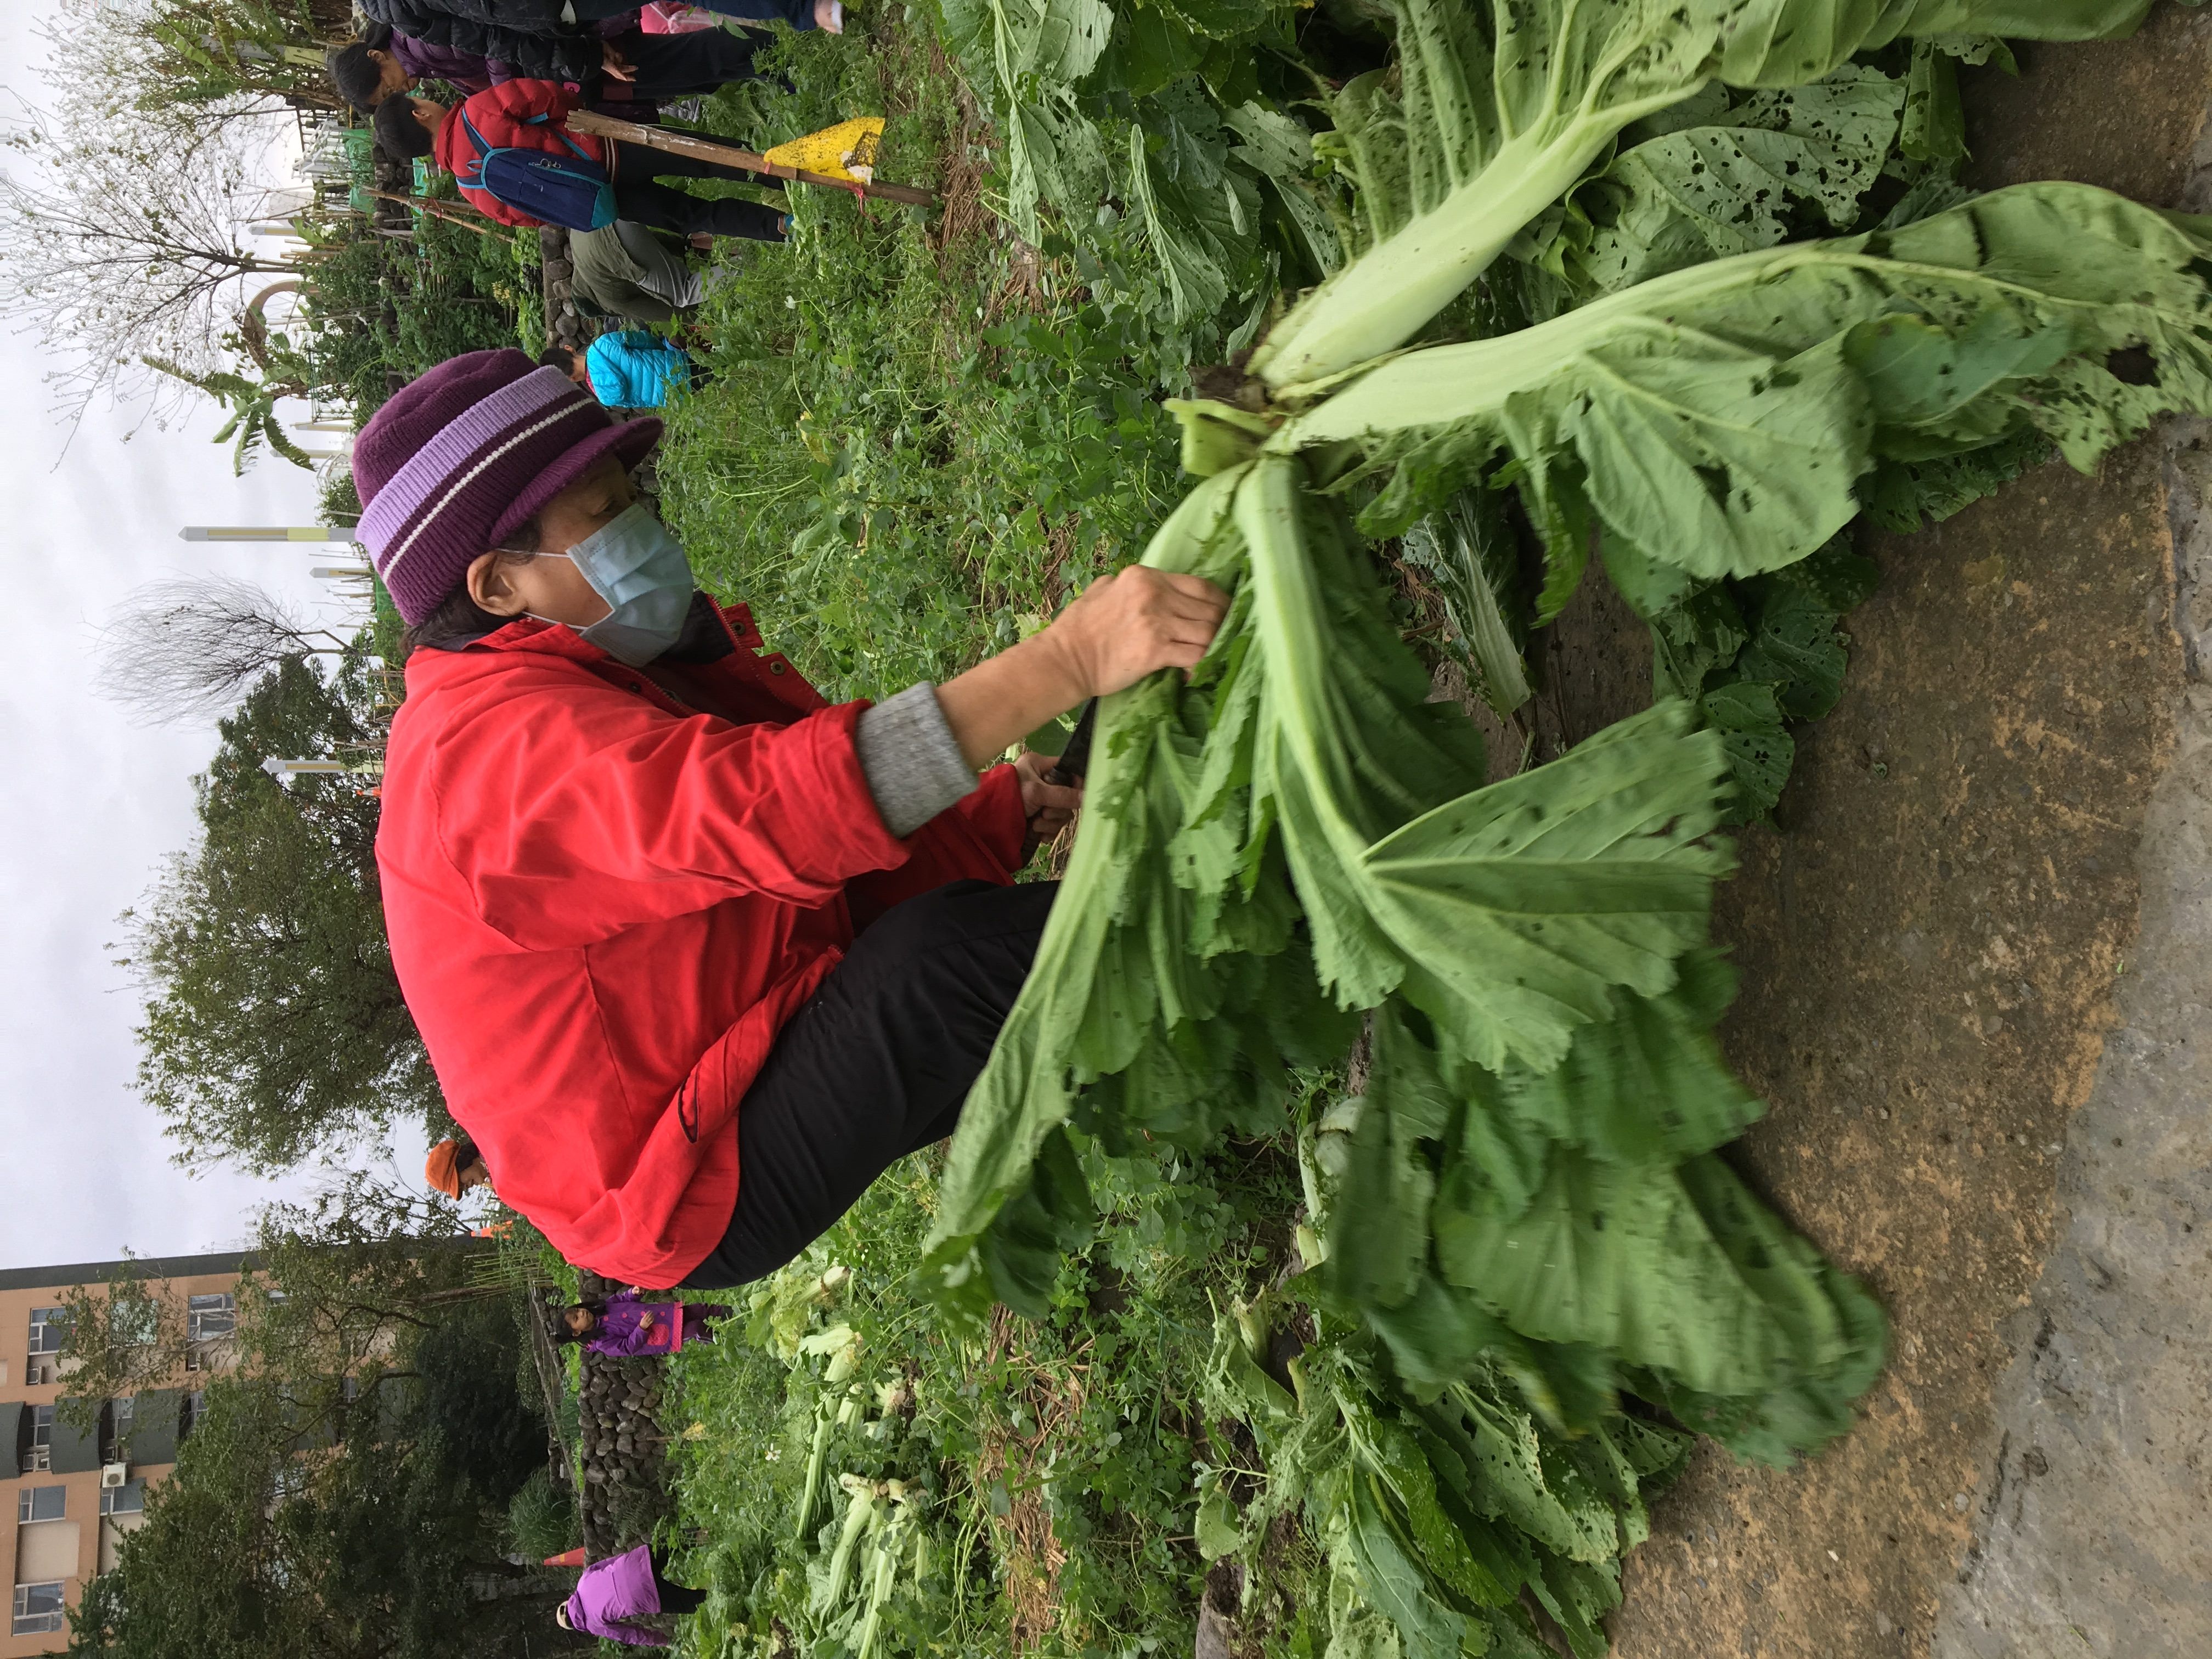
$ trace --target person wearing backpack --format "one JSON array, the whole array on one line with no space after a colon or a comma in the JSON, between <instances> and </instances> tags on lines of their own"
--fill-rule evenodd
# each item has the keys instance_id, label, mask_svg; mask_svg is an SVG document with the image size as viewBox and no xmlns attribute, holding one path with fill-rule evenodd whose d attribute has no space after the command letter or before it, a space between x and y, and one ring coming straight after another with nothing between
<instances>
[{"instance_id":1,"label":"person wearing backpack","mask_svg":"<svg viewBox=\"0 0 2212 1659\"><path fill-rule=\"evenodd\" d=\"M757 201L696 198L657 181L664 178L712 178L783 188L777 179L632 143L568 131L564 118L580 102L573 89L546 81L508 81L449 107L428 98L387 99L377 107L372 125L378 144L402 160L428 155L458 179L465 199L497 223L521 227L554 224L573 230L599 228L620 219L677 233L775 241L784 240L788 216Z\"/></svg>"}]
</instances>

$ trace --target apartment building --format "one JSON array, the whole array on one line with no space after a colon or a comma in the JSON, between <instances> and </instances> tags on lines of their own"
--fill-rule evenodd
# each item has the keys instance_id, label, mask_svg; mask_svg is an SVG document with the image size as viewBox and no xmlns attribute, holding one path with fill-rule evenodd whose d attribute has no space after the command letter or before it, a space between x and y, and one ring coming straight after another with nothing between
<instances>
[{"instance_id":1,"label":"apartment building","mask_svg":"<svg viewBox=\"0 0 2212 1659\"><path fill-rule=\"evenodd\" d=\"M70 1290L107 1284L124 1263L103 1262L0 1270L0 1543L11 1566L9 1624L0 1633L0 1659L60 1650L68 1644L67 1608L77 1601L84 1580L112 1565L119 1540L143 1521L146 1490L168 1473L190 1429L200 1370L222 1362L235 1325L237 1284L251 1256L228 1253L140 1261L129 1265L185 1309L187 1350L181 1371L164 1387L103 1402L96 1426L88 1431L64 1420L57 1407L66 1390L66 1362L61 1358L64 1299Z\"/></svg>"}]
</instances>

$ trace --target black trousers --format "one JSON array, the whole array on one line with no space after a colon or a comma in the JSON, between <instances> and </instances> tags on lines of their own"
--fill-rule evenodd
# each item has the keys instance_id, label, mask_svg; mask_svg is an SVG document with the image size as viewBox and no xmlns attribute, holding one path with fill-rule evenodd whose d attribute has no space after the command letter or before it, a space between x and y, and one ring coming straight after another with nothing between
<instances>
[{"instance_id":1,"label":"black trousers","mask_svg":"<svg viewBox=\"0 0 2212 1659\"><path fill-rule=\"evenodd\" d=\"M715 236L773 241L783 240L778 224L781 210L750 200L702 198L655 181L665 178L715 179L759 184L780 191L783 182L774 177L615 139L614 196L620 218L687 236L702 231ZM714 135L696 134L713 142L720 142Z\"/></svg>"},{"instance_id":2,"label":"black trousers","mask_svg":"<svg viewBox=\"0 0 2212 1659\"><path fill-rule=\"evenodd\" d=\"M651 35L636 30L616 38L615 45L635 71L630 96L640 100L658 102L712 93L722 86L753 78L757 38L717 27L679 35Z\"/></svg>"},{"instance_id":3,"label":"black trousers","mask_svg":"<svg viewBox=\"0 0 2212 1659\"><path fill-rule=\"evenodd\" d=\"M743 21L764 25L781 19L799 31L813 28L811 0L693 0L708 10ZM639 0L571 0L576 18L585 21L604 19L636 9Z\"/></svg>"},{"instance_id":4,"label":"black trousers","mask_svg":"<svg viewBox=\"0 0 2212 1659\"><path fill-rule=\"evenodd\" d=\"M665 1575L665 1559L657 1550L650 1557L660 1613L670 1615L685 1615L696 1612L705 1601L705 1590L672 1583Z\"/></svg>"},{"instance_id":5,"label":"black trousers","mask_svg":"<svg viewBox=\"0 0 2212 1659\"><path fill-rule=\"evenodd\" d=\"M1056 884L958 882L896 906L859 937L844 960L787 1025L737 1113L739 1178L736 1203L722 1242L682 1283L696 1289L740 1285L764 1277L793 1259L841 1217L883 1170L901 1158L949 1134L1029 972L1056 891Z\"/></svg>"}]
</instances>

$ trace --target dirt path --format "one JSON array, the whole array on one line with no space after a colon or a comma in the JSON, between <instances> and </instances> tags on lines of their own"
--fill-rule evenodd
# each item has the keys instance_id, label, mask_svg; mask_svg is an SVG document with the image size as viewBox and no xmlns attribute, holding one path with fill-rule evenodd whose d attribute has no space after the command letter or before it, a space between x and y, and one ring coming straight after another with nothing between
<instances>
[{"instance_id":1,"label":"dirt path","mask_svg":"<svg viewBox=\"0 0 2212 1659\"><path fill-rule=\"evenodd\" d=\"M2212 1545L2200 1420L2212 1375L2212 1275L2198 1271L2212 1228L2212 1097L2197 1088L2190 1033L2212 1039L2212 901L2196 878L2212 818L2200 772L2193 654L2177 629L2175 520L2194 526L2191 481L2212 462L2172 431L2131 446L2089 480L2054 464L1935 531L1869 542L1886 574L1881 592L1851 618L1854 663L1841 707L1805 733L1778 833L1751 833L1719 918L1746 981L1726 1033L1732 1056L1774 1106L1739 1162L1809 1234L1875 1285L1896 1320L1896 1358L1856 1434L1802 1471L1741 1469L1708 1448L1659 1512L1654 1539L1632 1558L1615 1638L1622 1659L2212 1654ZM1969 89L1982 184L2068 176L2179 206L2191 190L2212 67L2212 15L2167 9L2133 43L2027 50L2017 82L1984 75ZM1631 620L1592 598L1557 629L1536 724L1546 736L1581 736L1643 701L1648 655Z\"/></svg>"}]
</instances>

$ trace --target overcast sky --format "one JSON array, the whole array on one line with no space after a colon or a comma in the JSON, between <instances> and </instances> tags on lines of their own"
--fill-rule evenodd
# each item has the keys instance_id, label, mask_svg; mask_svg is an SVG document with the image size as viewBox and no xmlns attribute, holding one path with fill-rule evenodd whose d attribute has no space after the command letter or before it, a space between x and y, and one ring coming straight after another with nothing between
<instances>
[{"instance_id":1,"label":"overcast sky","mask_svg":"<svg viewBox=\"0 0 2212 1659\"><path fill-rule=\"evenodd\" d=\"M95 409L70 443L43 382L54 353L34 332L9 331L9 311L0 312L0 548L9 667L0 705L0 1118L6 1128L8 1195L0 1203L0 1267L227 1248L244 1240L256 1205L287 1188L219 1171L192 1177L171 1164L159 1122L132 1091L137 996L112 961L118 915L143 894L160 860L192 839L190 779L213 755L213 729L143 728L93 691L95 628L135 586L162 576L217 570L251 577L309 605L328 592L306 573L334 549L183 544L183 525L313 523L315 480L293 465L266 459L234 480L228 447L210 441L222 418L208 408L166 432L140 422L140 410ZM44 7L0 4L0 84L34 103L48 101L38 72L44 46L30 33ZM301 434L311 449L332 447L332 434Z\"/></svg>"}]
</instances>

